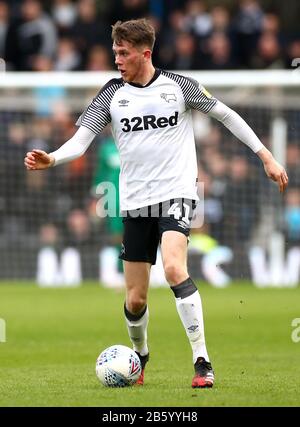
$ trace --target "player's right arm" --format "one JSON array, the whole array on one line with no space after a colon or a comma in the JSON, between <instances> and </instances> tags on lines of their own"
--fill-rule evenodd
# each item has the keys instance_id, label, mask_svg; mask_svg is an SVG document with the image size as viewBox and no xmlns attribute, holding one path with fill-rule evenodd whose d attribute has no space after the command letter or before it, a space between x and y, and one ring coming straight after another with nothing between
<instances>
[{"instance_id":1,"label":"player's right arm","mask_svg":"<svg viewBox=\"0 0 300 427\"><path fill-rule=\"evenodd\" d=\"M26 154L24 161L27 170L41 170L46 169L55 165L68 162L73 160L83 155L95 137L96 135L94 132L84 126L80 126L80 127L71 139L70 139L65 143L57 150L48 154L42 150L34 149Z\"/></svg>"},{"instance_id":2,"label":"player's right arm","mask_svg":"<svg viewBox=\"0 0 300 427\"><path fill-rule=\"evenodd\" d=\"M35 149L27 153L24 162L25 165L28 170L37 170L46 169L53 166L73 160L83 155L97 134L103 130L107 124L111 122L110 109L110 103L116 91L125 83L120 79L112 79L100 90L89 106L80 117L76 124L80 127L73 137L65 143L57 150L48 154L44 151Z\"/></svg>"}]
</instances>

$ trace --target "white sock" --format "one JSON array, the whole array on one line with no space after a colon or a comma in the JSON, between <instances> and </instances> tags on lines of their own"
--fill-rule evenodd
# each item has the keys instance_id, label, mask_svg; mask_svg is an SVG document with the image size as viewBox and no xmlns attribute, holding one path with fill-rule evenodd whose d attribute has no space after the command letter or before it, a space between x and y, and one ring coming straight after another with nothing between
<instances>
[{"instance_id":1,"label":"white sock","mask_svg":"<svg viewBox=\"0 0 300 427\"><path fill-rule=\"evenodd\" d=\"M197 289L190 278L182 284L183 293L177 286L181 287L181 284L170 288L174 291L177 310L184 327L192 348L193 356L193 363L195 363L198 357L203 357L207 362L209 359L205 342L204 326L201 297ZM187 286L191 290L187 292ZM191 295L184 296L189 293ZM191 281L188 284L187 281Z\"/></svg>"},{"instance_id":2,"label":"white sock","mask_svg":"<svg viewBox=\"0 0 300 427\"><path fill-rule=\"evenodd\" d=\"M139 316L133 315L125 308L125 316L128 333L133 346L134 351L136 351L142 356L146 356L149 352L147 342L147 329L149 318L149 311L147 306L146 309L140 318Z\"/></svg>"}]
</instances>

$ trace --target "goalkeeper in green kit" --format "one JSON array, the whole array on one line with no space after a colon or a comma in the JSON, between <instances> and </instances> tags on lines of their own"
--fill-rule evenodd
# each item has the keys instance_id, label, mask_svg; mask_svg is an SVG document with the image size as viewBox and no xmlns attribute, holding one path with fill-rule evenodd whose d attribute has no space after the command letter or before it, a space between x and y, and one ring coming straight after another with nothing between
<instances>
[{"instance_id":1,"label":"goalkeeper in green kit","mask_svg":"<svg viewBox=\"0 0 300 427\"><path fill-rule=\"evenodd\" d=\"M108 244L116 249L117 268L118 272L123 272L122 262L118 257L121 247L123 228L122 217L119 211L119 185L120 163L119 153L114 140L112 136L109 134L105 136L98 149L97 156L97 162L92 184L92 196L100 200L97 202L101 204L101 196L105 195L105 200L100 208L103 212L109 208L113 208L116 215L109 215L105 216L105 228L109 236ZM113 256L114 251L109 251L109 255ZM102 265L103 270L108 266ZM108 189L106 183L108 183L109 187Z\"/></svg>"}]
</instances>

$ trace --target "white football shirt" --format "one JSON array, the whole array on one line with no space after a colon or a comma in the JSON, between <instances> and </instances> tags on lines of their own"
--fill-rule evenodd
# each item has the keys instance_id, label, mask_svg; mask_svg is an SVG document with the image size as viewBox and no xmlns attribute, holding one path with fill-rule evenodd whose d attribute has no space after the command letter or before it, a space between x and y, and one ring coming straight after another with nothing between
<instances>
[{"instance_id":1,"label":"white football shirt","mask_svg":"<svg viewBox=\"0 0 300 427\"><path fill-rule=\"evenodd\" d=\"M125 82L121 79L113 79L104 86L78 120L77 125L86 127L96 134L100 133L109 122L112 126L112 132L119 150L121 167L120 174L120 210L131 210L179 197L197 200L197 163L191 109L197 109L204 113L208 113L218 101L194 80L177 74L157 69L151 81L145 86Z\"/></svg>"}]
</instances>

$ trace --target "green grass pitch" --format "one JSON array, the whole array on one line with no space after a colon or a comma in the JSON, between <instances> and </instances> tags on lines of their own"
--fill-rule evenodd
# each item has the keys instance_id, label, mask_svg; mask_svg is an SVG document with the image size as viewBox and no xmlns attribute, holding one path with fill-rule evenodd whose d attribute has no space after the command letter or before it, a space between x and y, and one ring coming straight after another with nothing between
<instances>
[{"instance_id":1,"label":"green grass pitch","mask_svg":"<svg viewBox=\"0 0 300 427\"><path fill-rule=\"evenodd\" d=\"M292 340L292 319L300 317L300 289L257 289L248 283L234 283L228 289L218 290L204 284L199 284L204 309L207 346L216 375L215 387L211 389L192 389L190 385L193 371L190 347L178 317L172 293L166 288L150 289L149 298L150 319L149 330L149 342L151 358L146 371L144 387L113 389L102 387L95 374L95 362L99 353L108 346L115 344L130 345L123 317L124 291L107 290L94 283L85 283L82 287L74 289L40 289L33 284L2 284L0 286L0 318L5 319L7 341L0 344L0 406L91 406L110 407L139 406L143 407L210 406L300 406L300 342L296 343Z\"/></svg>"}]
</instances>

